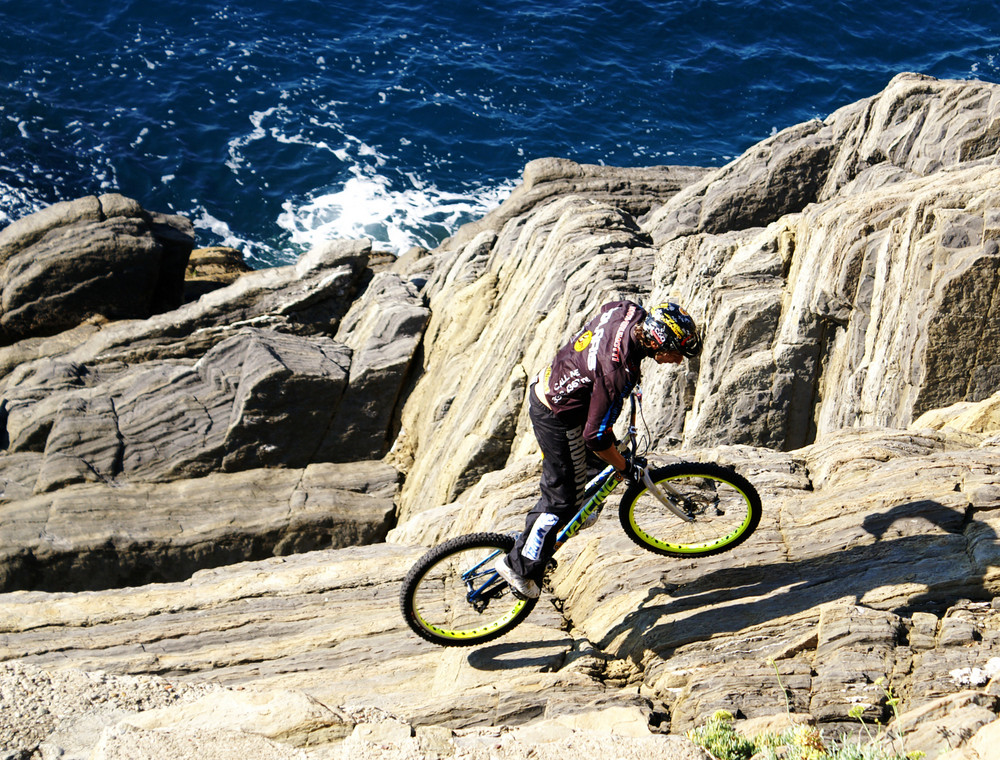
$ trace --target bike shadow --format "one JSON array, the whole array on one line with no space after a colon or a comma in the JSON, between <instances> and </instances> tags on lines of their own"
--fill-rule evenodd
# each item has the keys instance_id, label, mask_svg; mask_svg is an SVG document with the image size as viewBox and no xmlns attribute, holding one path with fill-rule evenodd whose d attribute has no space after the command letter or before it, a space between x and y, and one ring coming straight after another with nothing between
<instances>
[{"instance_id":1,"label":"bike shadow","mask_svg":"<svg viewBox=\"0 0 1000 760\"><path fill-rule=\"evenodd\" d=\"M568 637L564 639L547 641L513 642L482 646L470 652L467 658L469 665L478 670L487 671L513 670L528 668L535 669L539 672L550 672L558 669L564 661L568 649L572 647L574 641Z\"/></svg>"},{"instance_id":2,"label":"bike shadow","mask_svg":"<svg viewBox=\"0 0 1000 760\"><path fill-rule=\"evenodd\" d=\"M818 556L758 565L721 568L678 585L667 583L652 588L637 608L601 637L601 648L616 640L623 651L636 651L637 644L666 658L679 647L721 633L732 633L848 598L862 599L868 592L899 584L926 584L923 593L901 595L898 604L889 603L892 612L905 616L919 610L940 613L960 598L991 599L993 595L985 586L983 572L977 572L968 552L971 540L996 542L996 533L986 524L973 519L971 507L964 512L932 500L913 500L864 517L860 526L875 542L849 546ZM931 533L914 533L911 526L900 527L901 521L928 521L939 530Z\"/></svg>"}]
</instances>

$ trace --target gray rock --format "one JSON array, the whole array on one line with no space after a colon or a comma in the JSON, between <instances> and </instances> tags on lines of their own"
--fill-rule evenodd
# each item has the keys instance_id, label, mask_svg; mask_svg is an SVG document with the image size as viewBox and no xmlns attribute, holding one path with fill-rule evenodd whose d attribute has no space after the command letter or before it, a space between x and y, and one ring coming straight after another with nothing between
<instances>
[{"instance_id":1,"label":"gray rock","mask_svg":"<svg viewBox=\"0 0 1000 760\"><path fill-rule=\"evenodd\" d=\"M973 744L978 733L985 727L995 734L1000 727L997 717L998 699L993 696L974 691L966 691L949 695L915 710L906 711L893 726L894 736L884 738L882 744L895 751L922 752L927 757L940 757L950 750ZM979 745L984 752L978 756L985 759L994 753L995 746Z\"/></svg>"},{"instance_id":2,"label":"gray rock","mask_svg":"<svg viewBox=\"0 0 1000 760\"><path fill-rule=\"evenodd\" d=\"M628 706L595 705L586 711L547 718L533 725L504 732L491 728L456 731L440 726L414 726L385 711L361 707L332 708L300 692L287 690L188 686L172 680L146 676L115 676L68 670L53 672L23 665L0 667L0 738L11 757L33 754L84 760L164 756L187 760L253 757L319 760L358 758L396 759L453 757L468 760L515 760L529 753L534 757L557 760L571 754L612 755L630 760L709 760L707 753L683 737L652 734L640 709ZM37 719L26 732L18 719L30 714Z\"/></svg>"},{"instance_id":3,"label":"gray rock","mask_svg":"<svg viewBox=\"0 0 1000 760\"><path fill-rule=\"evenodd\" d=\"M686 188L668 203L654 211L648 223L656 237L664 240L695 232L718 234L764 226L786 214L800 211L820 196L836 151L835 130L816 120L789 128L753 147L732 163Z\"/></svg>"},{"instance_id":4,"label":"gray rock","mask_svg":"<svg viewBox=\"0 0 1000 760\"><path fill-rule=\"evenodd\" d=\"M401 403L411 384L411 373L415 367L430 311L423 303L414 287L395 274L379 273L344 318L336 337L353 351L347 388L336 410L332 426L337 435L327 437L329 443L316 458L321 460L344 461L379 458L386 454L397 431Z\"/></svg>"},{"instance_id":5,"label":"gray rock","mask_svg":"<svg viewBox=\"0 0 1000 760\"><path fill-rule=\"evenodd\" d=\"M0 334L5 345L32 336L46 336L74 327L97 314L111 319L142 318L175 308L182 303L185 266L194 244L192 223L180 217L148 213L136 202L119 195L103 195L61 203L14 222L0 232Z\"/></svg>"},{"instance_id":6,"label":"gray rock","mask_svg":"<svg viewBox=\"0 0 1000 760\"><path fill-rule=\"evenodd\" d=\"M0 589L37 588L92 589L186 578L199 569L247 559L382 541L393 522L397 473L386 465L372 462L343 465L312 465L304 469L254 470L236 474L217 474L160 485L79 485L0 506Z\"/></svg>"},{"instance_id":7,"label":"gray rock","mask_svg":"<svg viewBox=\"0 0 1000 760\"><path fill-rule=\"evenodd\" d=\"M895 651L904 629L901 619L895 614L847 604L833 604L821 610L818 626L815 655L816 671L812 678L812 697L808 712L820 721L831 723L844 721L853 707L860 707L862 720L881 723L885 717L885 694L874 684L880 679L887 679L894 671Z\"/></svg>"},{"instance_id":8,"label":"gray rock","mask_svg":"<svg viewBox=\"0 0 1000 760\"><path fill-rule=\"evenodd\" d=\"M351 351L330 338L306 338L247 328L220 343L197 362L146 362L111 374L107 366L94 373L75 365L50 364L52 372L31 378L40 385L22 386L19 403L11 401L8 423L11 452L42 451L45 458L33 490L43 493L76 482L162 481L199 476L220 470L235 471L268 466L302 467L321 458L316 456L329 435L340 434L329 425L345 388ZM48 392L36 404L31 401L42 392Z\"/></svg>"},{"instance_id":9,"label":"gray rock","mask_svg":"<svg viewBox=\"0 0 1000 760\"><path fill-rule=\"evenodd\" d=\"M276 294L259 292L255 308L265 312L242 326L222 324L222 315L232 312L253 272L234 285L236 296L219 290L171 314L171 323L111 326L64 355L25 363L7 377L4 404L9 453L41 452L45 456L33 483L22 466L10 480L39 493L77 482L157 481L200 476L220 469L229 471L276 466L302 467L312 462L375 459L387 451L428 313L413 288L391 273L376 276L368 295L357 303L339 334L343 343L320 335L299 334L282 315L288 311L288 301L268 303ZM344 274L353 279L352 269L338 265L342 255L335 252L333 262L307 261L299 269L321 276L327 285L290 281L297 269L267 278L299 291L300 302L316 304L329 297L326 308L336 310L343 299L336 282ZM246 326L271 322L282 331ZM177 342L164 338L163 329L177 335ZM355 263L353 246L346 254ZM184 357L157 358L160 353Z\"/></svg>"},{"instance_id":10,"label":"gray rock","mask_svg":"<svg viewBox=\"0 0 1000 760\"><path fill-rule=\"evenodd\" d=\"M991 131L998 109L994 86L973 82L946 82L915 75L899 75L883 93L832 114L823 122L787 130L664 204L644 224L660 248L654 280L663 284L651 299L674 292L701 321L707 334L706 350L690 393L694 405L682 438L695 447L726 441L795 449L842 427L873 425L904 427L927 409L986 398L997 386L995 355L1000 345L987 302L996 285L996 178L997 149ZM786 178L810 174L806 195L775 193L790 203L776 206L752 189L781 187ZM665 397L686 393L679 377L661 385ZM669 401L663 415L677 419ZM778 145L788 161L775 161ZM748 226L739 236L728 230Z\"/></svg>"},{"instance_id":11,"label":"gray rock","mask_svg":"<svg viewBox=\"0 0 1000 760\"><path fill-rule=\"evenodd\" d=\"M220 344L199 362L205 375L215 374L213 357L227 353L230 348L244 355L235 365L241 368L240 378L234 383L235 396L223 444L222 470L235 471L272 466L302 467L314 461L328 461L321 453L328 438L342 433L330 424L343 396L351 360L350 350L330 339L318 338L307 340L279 334L253 331ZM226 370L222 369L211 379L225 385Z\"/></svg>"},{"instance_id":12,"label":"gray rock","mask_svg":"<svg viewBox=\"0 0 1000 760\"><path fill-rule=\"evenodd\" d=\"M199 359L210 349L244 327L270 328L293 335L334 335L342 318L365 283L366 266L370 256L370 243L363 241L330 241L303 254L296 264L247 273L228 286L213 291L168 313L141 320L124 320L70 336L62 336L45 345L11 347L7 361L0 358L0 366L9 366L30 351L37 359L16 365L13 377L0 380L3 385L23 384L25 377L39 372L38 365L54 359L95 367L101 364L126 363L130 365L162 359Z\"/></svg>"},{"instance_id":13,"label":"gray rock","mask_svg":"<svg viewBox=\"0 0 1000 760\"><path fill-rule=\"evenodd\" d=\"M529 162L524 170L522 182L502 205L488 214L481 220L465 225L441 246L446 250L461 249L487 229L497 233L510 222L539 210L549 203L571 196L578 196L618 208L633 217L639 217L660 206L678 191L711 173L710 169L686 166L665 166L626 168L595 165L582 165L566 159L547 157Z\"/></svg>"},{"instance_id":14,"label":"gray rock","mask_svg":"<svg viewBox=\"0 0 1000 760\"><path fill-rule=\"evenodd\" d=\"M313 501L304 513L286 506L260 526L246 530L233 502L220 507L233 529L221 536L210 522L201 524L204 535L171 536L172 517L150 518L164 530L133 539L133 514L145 496L125 497L128 487L147 495L152 483L183 482L221 472L256 472L258 481L268 480L266 468L283 467L295 472L338 456L359 460L380 456L387 449L403 392L428 312L413 289L393 275L379 275L369 298L357 303L342 331L343 339L358 346L356 364L350 347L322 334L338 326L368 258L368 244L343 244L318 249L291 268L251 274L160 319L112 324L70 341L59 340L50 351L40 346L41 357L19 364L3 381L7 451L0 459L4 487L1 501L11 505L10 525L37 526L47 512L55 520L33 537L18 529L4 535L4 588L52 586L62 578L79 589L186 575L198 568L254 557L381 540L394 517L392 500L383 503L377 516L356 518L337 513L318 515ZM59 525L61 505L69 504L67 521L77 518L89 498L100 498L88 486L111 494L92 523L105 537ZM383 394L374 404L369 397L375 387ZM349 379L359 387L345 399ZM347 510L342 494L333 500ZM108 545L107 534L120 537Z\"/></svg>"}]
</instances>

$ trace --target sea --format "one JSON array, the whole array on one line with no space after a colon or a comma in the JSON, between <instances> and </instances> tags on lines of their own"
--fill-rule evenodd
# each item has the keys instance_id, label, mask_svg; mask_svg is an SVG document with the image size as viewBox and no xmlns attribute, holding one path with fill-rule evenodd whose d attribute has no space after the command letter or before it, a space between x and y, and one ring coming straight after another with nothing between
<instances>
[{"instance_id":1,"label":"sea","mask_svg":"<svg viewBox=\"0 0 1000 760\"><path fill-rule=\"evenodd\" d=\"M1000 15L993 1L861 0L517 0L510 2L463 0L240 0L0 0L0 227L51 204L91 194L120 192L154 211L183 214L194 222L197 244L238 247L254 268L286 264L322 239L366 237L379 250L401 253L416 245L432 249L464 223L479 218L509 195L530 160L548 156L622 167L672 164L718 167L777 131L880 92L895 74L909 70L943 78L1000 81Z\"/></svg>"}]
</instances>

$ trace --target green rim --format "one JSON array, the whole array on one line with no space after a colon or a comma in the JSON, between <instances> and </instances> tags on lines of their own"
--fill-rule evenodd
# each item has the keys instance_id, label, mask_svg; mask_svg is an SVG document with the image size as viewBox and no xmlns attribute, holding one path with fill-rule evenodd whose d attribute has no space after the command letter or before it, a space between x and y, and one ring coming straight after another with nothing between
<instances>
[{"instance_id":1,"label":"green rim","mask_svg":"<svg viewBox=\"0 0 1000 760\"><path fill-rule=\"evenodd\" d=\"M506 615L488 624L471 629L455 630L440 627L427 622L420 614L414 605L412 609L414 616L424 629L440 637L455 640L464 640L478 638L496 631L508 625L513 618L517 616L527 603L523 600L519 600Z\"/></svg>"},{"instance_id":2,"label":"green rim","mask_svg":"<svg viewBox=\"0 0 1000 760\"><path fill-rule=\"evenodd\" d=\"M717 482L724 483L734 489L743 499L747 505L746 515L742 523L729 533L713 541L694 544L679 544L662 541L644 531L635 523L635 500L629 511L629 521L633 530L645 541L652 546L664 551L685 554L700 554L723 547L739 538L747 529L751 522L753 514L751 502L743 490L725 479L707 475L699 474L697 475L682 475L665 478L662 480L679 480L692 477L709 478ZM640 493L645 493L647 489Z\"/></svg>"}]
</instances>

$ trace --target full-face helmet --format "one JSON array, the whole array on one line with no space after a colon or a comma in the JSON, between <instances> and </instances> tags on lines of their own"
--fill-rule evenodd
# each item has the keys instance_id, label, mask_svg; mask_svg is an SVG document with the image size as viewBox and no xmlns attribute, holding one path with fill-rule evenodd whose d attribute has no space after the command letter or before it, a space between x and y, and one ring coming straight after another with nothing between
<instances>
[{"instance_id":1,"label":"full-face helmet","mask_svg":"<svg viewBox=\"0 0 1000 760\"><path fill-rule=\"evenodd\" d=\"M653 354L665 351L676 351L689 358L700 355L702 347L696 324L691 316L676 303L670 302L656 305L648 311L648 315L643 324L643 345Z\"/></svg>"}]
</instances>

